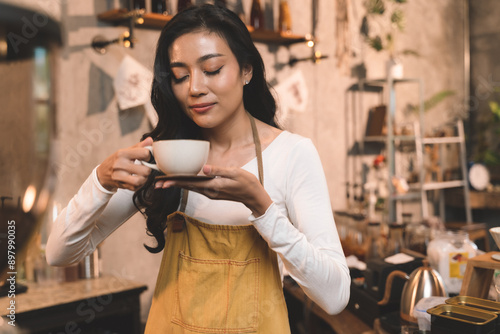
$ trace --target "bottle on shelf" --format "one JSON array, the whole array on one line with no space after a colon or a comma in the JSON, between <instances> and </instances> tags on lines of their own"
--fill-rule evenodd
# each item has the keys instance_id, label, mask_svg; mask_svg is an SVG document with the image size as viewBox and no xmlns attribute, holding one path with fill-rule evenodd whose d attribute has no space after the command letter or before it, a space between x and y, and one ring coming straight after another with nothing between
<instances>
[{"instance_id":1,"label":"bottle on shelf","mask_svg":"<svg viewBox=\"0 0 500 334\"><path fill-rule=\"evenodd\" d=\"M131 0L130 3L130 9L132 10L136 10L145 9L146 6L145 1L146 0Z\"/></svg>"},{"instance_id":2,"label":"bottle on shelf","mask_svg":"<svg viewBox=\"0 0 500 334\"><path fill-rule=\"evenodd\" d=\"M260 0L252 0L252 4L250 16L250 25L256 30L261 30L265 29L265 24L263 11L261 5Z\"/></svg>"},{"instance_id":3,"label":"bottle on shelf","mask_svg":"<svg viewBox=\"0 0 500 334\"><path fill-rule=\"evenodd\" d=\"M155 13L164 14L168 14L169 10L168 9L168 0L152 0L152 12Z\"/></svg>"},{"instance_id":4,"label":"bottle on shelf","mask_svg":"<svg viewBox=\"0 0 500 334\"><path fill-rule=\"evenodd\" d=\"M383 238L381 234L381 226L380 222L370 221L372 222L368 222L367 229L366 252L365 261L384 258L385 247Z\"/></svg>"},{"instance_id":5,"label":"bottle on shelf","mask_svg":"<svg viewBox=\"0 0 500 334\"><path fill-rule=\"evenodd\" d=\"M394 254L400 253L405 246L403 234L404 230L404 225L402 224L393 223L389 225L389 235L386 256L396 255Z\"/></svg>"},{"instance_id":6,"label":"bottle on shelf","mask_svg":"<svg viewBox=\"0 0 500 334\"><path fill-rule=\"evenodd\" d=\"M186 9L191 6L192 6L192 1L190 0L178 0L177 5L177 12L180 12Z\"/></svg>"},{"instance_id":7,"label":"bottle on shelf","mask_svg":"<svg viewBox=\"0 0 500 334\"><path fill-rule=\"evenodd\" d=\"M284 0L281 0L279 6L279 12L278 29L280 32L287 33L291 33L292 31L292 25L291 16L288 4L288 1Z\"/></svg>"}]
</instances>

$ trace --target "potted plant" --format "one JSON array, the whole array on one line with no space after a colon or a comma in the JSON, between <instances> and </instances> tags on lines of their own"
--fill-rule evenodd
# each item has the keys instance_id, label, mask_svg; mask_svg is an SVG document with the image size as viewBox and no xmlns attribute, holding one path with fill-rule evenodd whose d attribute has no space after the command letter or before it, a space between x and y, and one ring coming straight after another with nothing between
<instances>
[{"instance_id":1,"label":"potted plant","mask_svg":"<svg viewBox=\"0 0 500 334\"><path fill-rule=\"evenodd\" d=\"M406 22L402 6L408 0L365 0L364 5L367 14L363 17L361 28L361 33L365 38L369 46L378 52L383 51L388 51L389 58L386 64L387 68L387 76L395 79L399 79L403 77L403 68L399 57L403 55L411 55L418 56L417 52L409 49L399 50L396 49L396 36L400 33L404 32Z\"/></svg>"},{"instance_id":2,"label":"potted plant","mask_svg":"<svg viewBox=\"0 0 500 334\"><path fill-rule=\"evenodd\" d=\"M485 115L481 120L477 122L478 141L476 154L474 158L474 161L482 163L497 174L500 169L500 142L499 138L500 132L500 103L495 99L488 102L490 115ZM495 89L495 93L500 92L500 89Z\"/></svg>"}]
</instances>

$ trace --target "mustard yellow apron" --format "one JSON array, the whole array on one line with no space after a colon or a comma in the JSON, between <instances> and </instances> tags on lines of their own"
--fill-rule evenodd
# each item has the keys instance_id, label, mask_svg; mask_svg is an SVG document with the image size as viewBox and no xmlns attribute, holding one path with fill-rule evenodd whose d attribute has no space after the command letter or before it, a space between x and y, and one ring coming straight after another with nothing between
<instances>
[{"instance_id":1,"label":"mustard yellow apron","mask_svg":"<svg viewBox=\"0 0 500 334\"><path fill-rule=\"evenodd\" d=\"M167 232L166 243L145 331L146 334L169 333L268 333L273 334L290 333L287 310L283 295L281 278L276 255L252 225L215 225L202 222L183 213L187 202L187 191L183 191L183 197L180 210L171 214L167 220ZM262 154L254 119L250 116L259 167L259 179L263 184Z\"/></svg>"}]
</instances>

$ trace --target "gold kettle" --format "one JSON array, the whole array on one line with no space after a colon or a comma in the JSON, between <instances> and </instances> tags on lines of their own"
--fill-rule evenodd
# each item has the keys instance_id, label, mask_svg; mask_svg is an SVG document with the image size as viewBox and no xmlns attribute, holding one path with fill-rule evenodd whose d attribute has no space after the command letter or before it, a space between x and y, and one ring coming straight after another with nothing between
<instances>
[{"instance_id":1,"label":"gold kettle","mask_svg":"<svg viewBox=\"0 0 500 334\"><path fill-rule=\"evenodd\" d=\"M384 296L382 300L377 303L380 305L385 305L389 302L390 298L392 283L395 276L407 280L402 290L400 306L400 317L404 320L410 322L417 323L417 319L413 315L413 310L420 299L433 296L448 296L441 277L439 273L431 268L426 258L423 262L423 266L416 269L408 276L405 272L397 270L391 272L387 278Z\"/></svg>"}]
</instances>

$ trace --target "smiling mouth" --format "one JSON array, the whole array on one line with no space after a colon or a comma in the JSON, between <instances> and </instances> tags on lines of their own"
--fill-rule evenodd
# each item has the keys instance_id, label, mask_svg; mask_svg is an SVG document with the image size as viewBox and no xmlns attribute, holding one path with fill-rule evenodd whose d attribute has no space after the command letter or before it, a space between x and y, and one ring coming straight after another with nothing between
<instances>
[{"instance_id":1,"label":"smiling mouth","mask_svg":"<svg viewBox=\"0 0 500 334\"><path fill-rule=\"evenodd\" d=\"M204 113L210 110L215 104L216 103L203 103L201 104L190 105L189 107L190 109L197 113Z\"/></svg>"}]
</instances>

